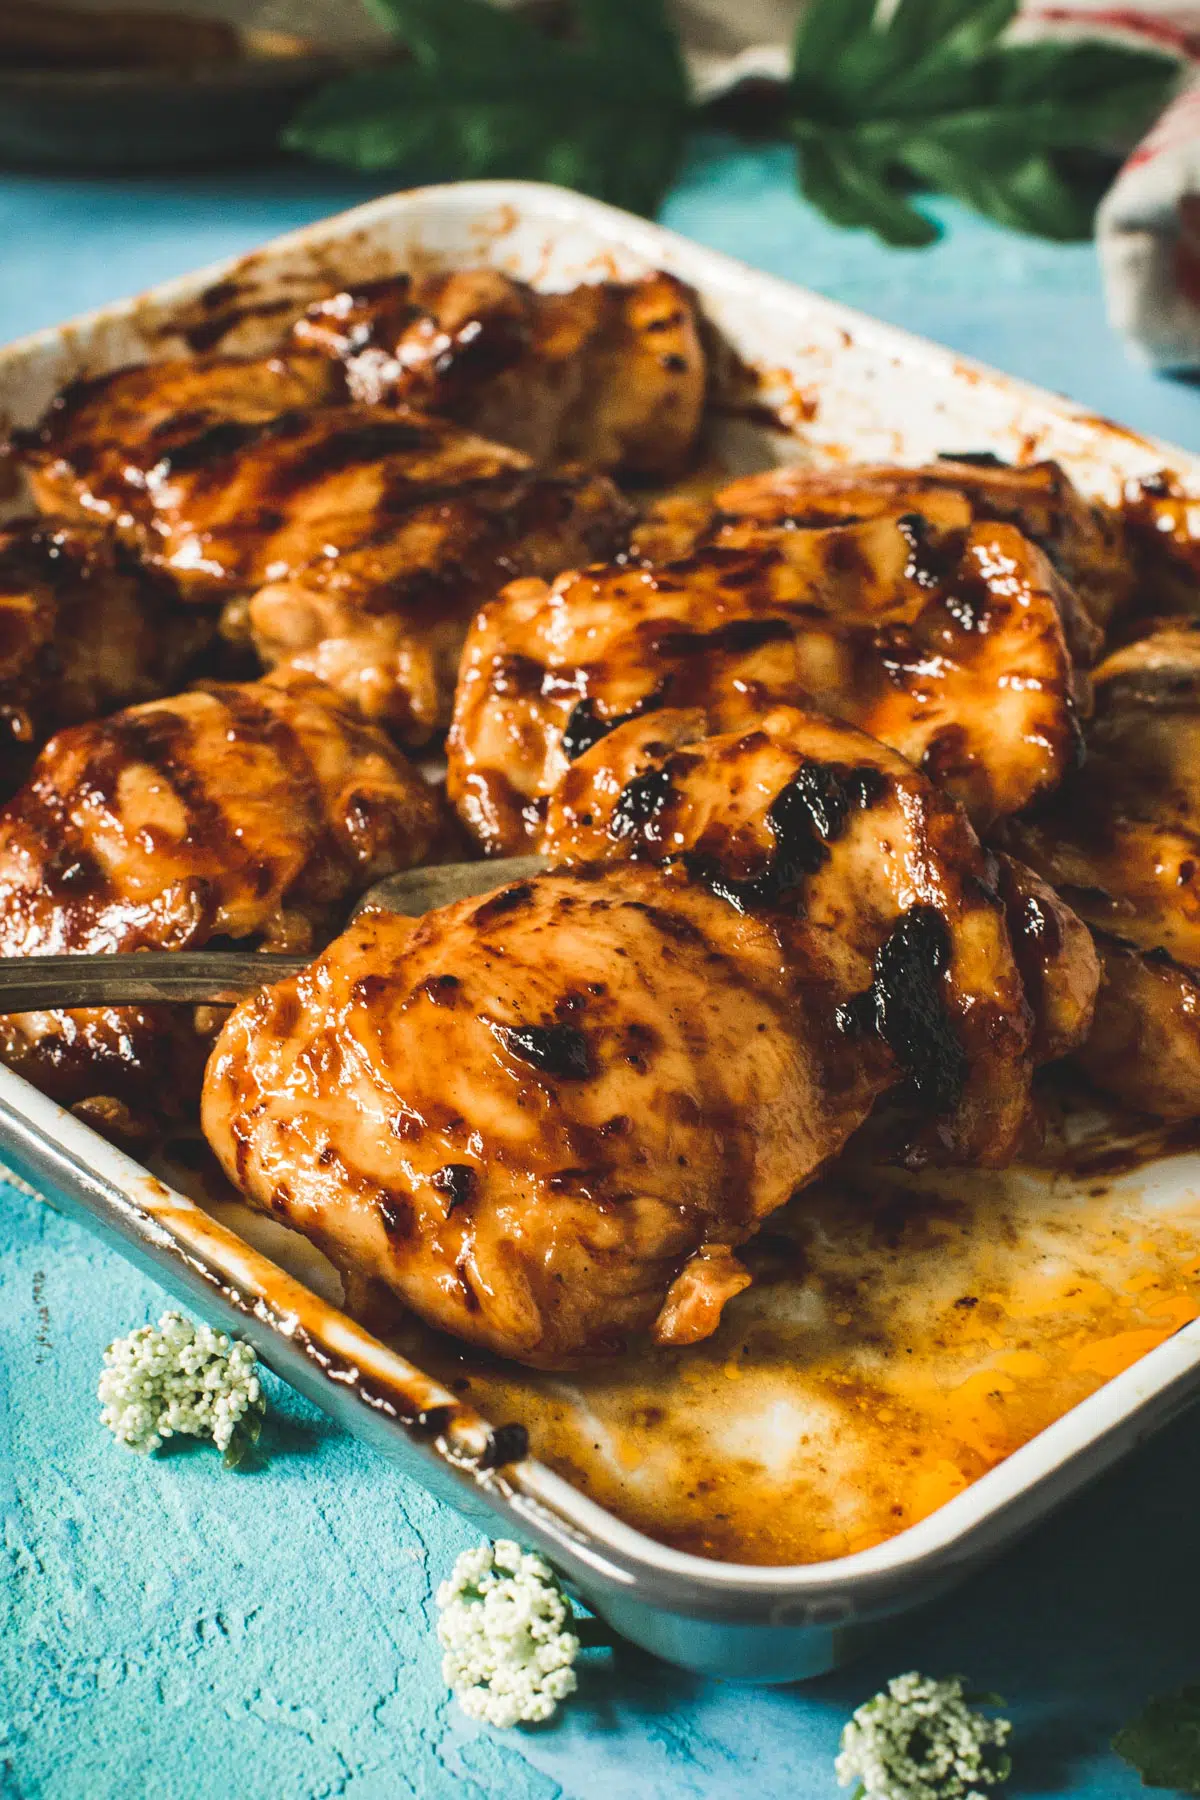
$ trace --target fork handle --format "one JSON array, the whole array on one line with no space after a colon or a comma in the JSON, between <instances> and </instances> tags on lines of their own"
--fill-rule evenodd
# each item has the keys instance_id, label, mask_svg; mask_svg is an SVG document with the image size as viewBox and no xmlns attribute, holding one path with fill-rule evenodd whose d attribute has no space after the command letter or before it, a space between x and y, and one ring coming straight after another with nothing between
<instances>
[{"instance_id":1,"label":"fork handle","mask_svg":"<svg viewBox=\"0 0 1200 1800\"><path fill-rule=\"evenodd\" d=\"M307 966L312 957L267 953L207 951L183 952L149 950L132 953L88 953L0 959L0 1014L99 1005L159 1002L231 1004L259 988Z\"/></svg>"}]
</instances>

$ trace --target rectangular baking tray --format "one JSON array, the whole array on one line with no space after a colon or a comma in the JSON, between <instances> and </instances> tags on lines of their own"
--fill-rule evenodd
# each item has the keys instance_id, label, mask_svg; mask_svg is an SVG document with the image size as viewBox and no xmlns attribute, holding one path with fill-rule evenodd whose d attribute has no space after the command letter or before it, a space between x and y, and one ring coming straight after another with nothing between
<instances>
[{"instance_id":1,"label":"rectangular baking tray","mask_svg":"<svg viewBox=\"0 0 1200 1800\"><path fill-rule=\"evenodd\" d=\"M820 1674L854 1654L881 1622L936 1597L1193 1399L1200 1370L1200 1318L1183 1325L953 1496L895 1535L849 1554L785 1566L728 1561L669 1546L633 1527L521 1449L519 1408L484 1419L453 1387L378 1340L204 1207L115 1148L9 1071L0 1069L0 1156L54 1204L80 1218L202 1315L248 1339L271 1368L494 1536L512 1534L543 1549L585 1602L633 1642L684 1667L733 1678L780 1682ZM1014 461L1056 456L1088 493L1114 499L1129 479L1168 466L1188 493L1200 496L1200 461L616 210L548 186L478 182L403 192L272 242L250 256L191 275L0 350L0 414L7 425L31 424L64 381L124 364L215 347L249 354L269 346L302 304L342 282L409 268L490 264L546 288L667 268L694 287L719 349L711 436L723 467L736 470L784 457L922 462L945 450L991 450ZM1200 1159L1151 1153L1139 1174L1156 1201L1177 1204L1200 1196Z\"/></svg>"}]
</instances>

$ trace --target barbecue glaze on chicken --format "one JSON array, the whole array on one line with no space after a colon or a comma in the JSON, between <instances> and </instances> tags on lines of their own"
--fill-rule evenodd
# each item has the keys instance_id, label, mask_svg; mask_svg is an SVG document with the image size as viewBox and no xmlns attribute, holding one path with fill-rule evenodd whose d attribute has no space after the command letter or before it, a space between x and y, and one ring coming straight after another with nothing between
<instances>
[{"instance_id":1,"label":"barbecue glaze on chicken","mask_svg":"<svg viewBox=\"0 0 1200 1800\"><path fill-rule=\"evenodd\" d=\"M307 971L241 1005L224 1028L208 1068L203 1126L225 1169L251 1202L308 1234L346 1274L349 1304L362 1308L376 1283L435 1325L532 1366L563 1367L618 1352L640 1336L678 1344L709 1335L725 1300L748 1282L732 1251L842 1144L886 1080L885 1056L838 1033L824 971L788 965L768 922L745 915L677 872L633 866L550 873L411 921L387 913L362 917Z\"/></svg>"},{"instance_id":2,"label":"barbecue glaze on chicken","mask_svg":"<svg viewBox=\"0 0 1200 1800\"><path fill-rule=\"evenodd\" d=\"M631 284L599 283L542 294L496 270L478 269L388 277L347 289L313 305L292 333L302 351L318 350L343 364L351 395L367 404L398 404L453 417L480 434L516 446L543 466L570 463L663 480L679 472L695 446L705 396L706 368L692 296L683 284L661 271Z\"/></svg>"},{"instance_id":3,"label":"barbecue glaze on chicken","mask_svg":"<svg viewBox=\"0 0 1200 1800\"><path fill-rule=\"evenodd\" d=\"M213 636L216 620L202 609L181 609L147 571L100 525L51 517L20 519L0 528L0 787L6 795L27 776L33 754L57 728L95 718L124 705L168 693Z\"/></svg>"},{"instance_id":4,"label":"barbecue glaze on chicken","mask_svg":"<svg viewBox=\"0 0 1200 1800\"><path fill-rule=\"evenodd\" d=\"M670 862L740 910L771 917L787 957L827 967L848 1034L879 1039L917 1119L911 1158L1002 1164L1011 1158L1025 1124L1032 1068L1029 1017L1002 909L988 885L984 855L960 810L897 754L854 729L815 714L780 707L746 730L706 738L704 713L666 710L622 725L575 760L551 802L541 849L553 859Z\"/></svg>"},{"instance_id":5,"label":"barbecue glaze on chicken","mask_svg":"<svg viewBox=\"0 0 1200 1800\"><path fill-rule=\"evenodd\" d=\"M350 900L381 875L429 858L443 824L436 795L386 740L355 717L321 683L294 676L241 685L211 686L65 730L45 745L28 784L0 812L0 955L197 948L216 937L305 950L343 918ZM180 1093L195 1097L203 1054L185 1011L175 1008L99 1008L12 1016L0 1023L0 1056L66 1104L105 1095L137 1107L161 1080L164 1107L176 1111ZM182 1088L174 1079L182 1064L193 1076Z\"/></svg>"},{"instance_id":6,"label":"barbecue glaze on chicken","mask_svg":"<svg viewBox=\"0 0 1200 1800\"><path fill-rule=\"evenodd\" d=\"M613 553L625 539L630 514L612 484L604 476L538 476L522 470L463 480L426 496L418 490L407 505L360 540L339 546L339 529L330 532L333 542L311 562L258 588L247 608L248 635L267 666L283 665L318 676L363 714L409 745L421 745L450 722L459 659L470 620L477 608L519 570L535 577Z\"/></svg>"},{"instance_id":7,"label":"barbecue glaze on chicken","mask_svg":"<svg viewBox=\"0 0 1200 1800\"><path fill-rule=\"evenodd\" d=\"M321 356L301 355L253 360L219 356L135 365L73 382L61 391L36 427L14 433L12 441L36 503L44 511L109 521L130 532L145 512L144 489L147 474L172 447L195 439L217 423L262 423L284 413L325 405L345 393L340 371Z\"/></svg>"},{"instance_id":8,"label":"barbecue glaze on chicken","mask_svg":"<svg viewBox=\"0 0 1200 1800\"><path fill-rule=\"evenodd\" d=\"M1137 569L1117 510L1084 499L1060 465L1048 460L1016 467L988 455L948 456L922 468L863 465L827 470L794 464L734 482L716 494L716 513L744 520L812 526L902 510L924 514L935 496L950 492L966 501L973 520L1010 523L1042 550L1084 608L1084 621L1067 620L1075 655L1086 661L1097 646L1096 626L1102 627L1132 599Z\"/></svg>"},{"instance_id":9,"label":"barbecue glaze on chicken","mask_svg":"<svg viewBox=\"0 0 1200 1800\"><path fill-rule=\"evenodd\" d=\"M1064 591L1044 556L1010 524L972 524L966 500L944 487L929 495L925 514L885 514L824 530L733 524L687 558L651 568L621 563L562 576L553 584L519 580L480 610L464 649L449 748L449 790L466 823L489 853L514 852L536 840L545 808L573 758L623 720L666 706L703 707L713 730L737 729L779 704L813 705L870 733L908 758L963 803L980 825L1021 808L1056 784L1078 755L1077 679L1063 629Z\"/></svg>"}]
</instances>

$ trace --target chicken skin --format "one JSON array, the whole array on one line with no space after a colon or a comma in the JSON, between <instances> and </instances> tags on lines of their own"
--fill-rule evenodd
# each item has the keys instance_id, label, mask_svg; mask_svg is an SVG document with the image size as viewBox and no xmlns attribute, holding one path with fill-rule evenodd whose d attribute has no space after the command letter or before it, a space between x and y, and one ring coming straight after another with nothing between
<instances>
[{"instance_id":1,"label":"chicken skin","mask_svg":"<svg viewBox=\"0 0 1200 1800\"><path fill-rule=\"evenodd\" d=\"M618 727L574 762L551 802L541 848L550 858L676 863L738 910L771 916L786 954L799 964L819 962L829 970L846 1032L882 1045L918 1121L910 1157L1000 1165L1010 1159L1025 1123L1031 1078L1030 1019L1002 908L988 881L983 852L959 809L897 754L855 730L817 714L779 707L750 729L706 738L704 712L666 710Z\"/></svg>"},{"instance_id":2,"label":"chicken skin","mask_svg":"<svg viewBox=\"0 0 1200 1800\"><path fill-rule=\"evenodd\" d=\"M1200 975L1160 952L1142 953L1103 934L1096 934L1102 974L1093 1027L1075 1060L1096 1086L1118 1098L1125 1105L1165 1119L1190 1118L1200 1114Z\"/></svg>"},{"instance_id":3,"label":"chicken skin","mask_svg":"<svg viewBox=\"0 0 1200 1800\"><path fill-rule=\"evenodd\" d=\"M275 949L308 949L372 880L427 858L442 825L437 797L397 751L308 677L208 687L65 730L46 744L28 785L0 812L0 955L197 948L215 937L248 940ZM101 1008L77 1012L14 1015L0 1027L0 1055L65 1104L104 1095L132 1105L160 1079L169 1109L180 1091L171 1072L182 1058L196 1076L182 1091L197 1094L200 1059L182 1009Z\"/></svg>"},{"instance_id":4,"label":"chicken skin","mask_svg":"<svg viewBox=\"0 0 1200 1800\"><path fill-rule=\"evenodd\" d=\"M1145 950L1162 949L1187 966L1200 965L1200 631L1182 620L1165 622L1144 637L1113 652L1094 672L1095 716L1087 731L1087 761L1050 800L1005 830L1006 844L1043 875L1090 924Z\"/></svg>"},{"instance_id":5,"label":"chicken skin","mask_svg":"<svg viewBox=\"0 0 1200 1800\"><path fill-rule=\"evenodd\" d=\"M307 565L258 589L247 609L249 633L257 654L270 667L284 665L313 674L328 683L367 718L381 724L405 744L418 747L449 724L460 654L471 617L518 570L539 576L614 553L626 538L630 514L610 481L600 476L538 476L522 471L471 481L426 499L419 492L408 507L361 541L343 549L334 543Z\"/></svg>"},{"instance_id":6,"label":"chicken skin","mask_svg":"<svg viewBox=\"0 0 1200 1800\"><path fill-rule=\"evenodd\" d=\"M326 359L312 354L252 360L218 356L127 366L100 376L80 379L63 388L35 428L13 432L11 441L37 504L42 511L108 520L124 530L132 529L146 472L174 445L190 441L217 422L261 423L289 411L323 405L345 394L340 372Z\"/></svg>"},{"instance_id":7,"label":"chicken skin","mask_svg":"<svg viewBox=\"0 0 1200 1800\"><path fill-rule=\"evenodd\" d=\"M1038 1065L1061 1059L1084 1044L1092 1033L1101 978L1101 960L1089 928L1049 885L1018 859L1001 854L989 856L989 880L1003 903L1014 954L1035 1028L1030 1052Z\"/></svg>"},{"instance_id":8,"label":"chicken skin","mask_svg":"<svg viewBox=\"0 0 1200 1800\"><path fill-rule=\"evenodd\" d=\"M1146 635L1112 652L1095 672L1096 716L1089 727L1087 761L1056 796L1024 818L1007 823L1003 837L1095 928L1102 975L1094 1025L1077 1058L1090 1079L1123 1102L1169 1118L1200 1114L1200 810L1200 631L1195 620L1152 621Z\"/></svg>"},{"instance_id":9,"label":"chicken skin","mask_svg":"<svg viewBox=\"0 0 1200 1800\"><path fill-rule=\"evenodd\" d=\"M347 1304L360 1309L377 1283L434 1325L531 1366L559 1368L618 1352L647 1332L663 1343L688 1343L714 1330L724 1301L750 1280L732 1251L838 1149L870 1108L886 1064L837 1030L825 971L785 964L773 930L677 872L632 865L546 874L413 920L381 913L361 917L313 966L237 1007L217 1042L205 1080L202 1125L225 1170L250 1202L310 1236L347 1275Z\"/></svg>"},{"instance_id":10,"label":"chicken skin","mask_svg":"<svg viewBox=\"0 0 1200 1800\"><path fill-rule=\"evenodd\" d=\"M61 732L44 747L28 785L0 811L0 955L198 946L213 937L255 939L274 949L306 949L358 892L383 875L426 860L441 825L436 794L388 741L346 709L322 683L297 675L246 684L214 684Z\"/></svg>"},{"instance_id":11,"label":"chicken skin","mask_svg":"<svg viewBox=\"0 0 1200 1800\"><path fill-rule=\"evenodd\" d=\"M483 269L396 276L347 289L315 304L293 330L301 351L318 350L343 364L351 394L367 404L399 404L450 416L483 435L514 445L542 466L569 463L665 480L681 469L695 445L705 396L706 368L692 296L683 284L661 271L631 284L601 283L545 295L495 270Z\"/></svg>"},{"instance_id":12,"label":"chicken skin","mask_svg":"<svg viewBox=\"0 0 1200 1800\"><path fill-rule=\"evenodd\" d=\"M212 638L216 620L202 609L179 609L159 582L139 566L103 526L57 518L27 518L0 527L0 786L6 794L27 777L34 752L56 729L100 716L124 705L171 692L186 669Z\"/></svg>"},{"instance_id":13,"label":"chicken skin","mask_svg":"<svg viewBox=\"0 0 1200 1800\"><path fill-rule=\"evenodd\" d=\"M515 852L537 840L546 805L573 758L623 720L666 706L701 706L714 730L737 729L779 703L815 706L860 727L908 758L965 805L978 826L1020 809L1059 782L1078 754L1076 678L1063 627L1063 588L1044 556L1010 524L972 524L963 497L940 489L922 514L883 515L826 529L738 526L685 559L646 569L621 563L562 576L552 584L516 581L479 611L464 649L449 745L449 790L467 826L489 853Z\"/></svg>"},{"instance_id":14,"label":"chicken skin","mask_svg":"<svg viewBox=\"0 0 1200 1800\"><path fill-rule=\"evenodd\" d=\"M1095 648L1094 626L1103 627L1132 597L1137 574L1120 513L1102 503L1086 501L1057 462L1044 461L1016 467L984 454L970 457L947 455L925 468L862 465L841 469L789 466L739 480L720 491L714 500L718 514L765 523L789 521L804 527L902 510L925 514L933 496L951 491L965 499L974 520L1010 523L1041 548L1083 607L1084 621L1068 624Z\"/></svg>"}]
</instances>

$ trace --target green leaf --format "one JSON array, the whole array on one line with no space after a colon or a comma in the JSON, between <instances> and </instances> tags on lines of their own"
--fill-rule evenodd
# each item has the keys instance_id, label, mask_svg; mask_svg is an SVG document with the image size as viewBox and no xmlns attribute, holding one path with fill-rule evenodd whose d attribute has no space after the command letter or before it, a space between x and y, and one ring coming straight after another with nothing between
<instances>
[{"instance_id":1,"label":"green leaf","mask_svg":"<svg viewBox=\"0 0 1200 1800\"><path fill-rule=\"evenodd\" d=\"M567 42L549 38L520 14L498 10L480 0L374 0L410 53L410 58L347 76L315 96L299 113L285 137L286 144L321 159L373 171L392 170L413 180L491 178L542 180L569 186L639 212L654 212L677 167L691 108L684 64L662 0L577 0L580 36Z\"/></svg>"},{"instance_id":2,"label":"green leaf","mask_svg":"<svg viewBox=\"0 0 1200 1800\"><path fill-rule=\"evenodd\" d=\"M1200 1684L1187 1686L1175 1693L1151 1700L1138 1718L1123 1728L1113 1739L1113 1749L1138 1771L1145 1786L1171 1789L1188 1794L1200 1794Z\"/></svg>"},{"instance_id":3,"label":"green leaf","mask_svg":"<svg viewBox=\"0 0 1200 1800\"><path fill-rule=\"evenodd\" d=\"M938 233L904 196L905 179L952 196L1008 227L1062 240L1089 235L1096 197L1090 162L1077 154L1128 142L1156 116L1177 77L1178 65L1170 59L1105 44L1054 42L1014 46L1001 40L1017 9L1017 0L899 0L886 17L865 0L815 0L799 31L790 92L789 132L804 149L801 183L808 197L838 223L867 225L890 243L929 244Z\"/></svg>"},{"instance_id":4,"label":"green leaf","mask_svg":"<svg viewBox=\"0 0 1200 1800\"><path fill-rule=\"evenodd\" d=\"M867 228L894 247L921 248L935 241L939 234L936 224L910 204L906 197L889 184L881 170L857 159L852 140L848 142L831 136L802 139L800 153L800 185L806 197L834 223L849 228Z\"/></svg>"},{"instance_id":5,"label":"green leaf","mask_svg":"<svg viewBox=\"0 0 1200 1800\"><path fill-rule=\"evenodd\" d=\"M1066 181L1048 153L994 155L979 163L934 138L914 139L905 147L904 164L936 190L953 194L975 210L1009 228L1061 241L1077 241L1091 236L1095 206L1095 197Z\"/></svg>"}]
</instances>

